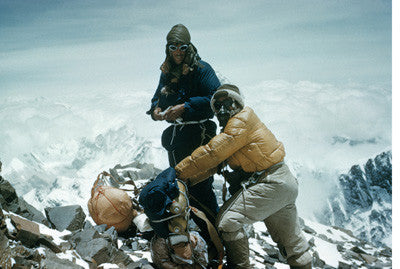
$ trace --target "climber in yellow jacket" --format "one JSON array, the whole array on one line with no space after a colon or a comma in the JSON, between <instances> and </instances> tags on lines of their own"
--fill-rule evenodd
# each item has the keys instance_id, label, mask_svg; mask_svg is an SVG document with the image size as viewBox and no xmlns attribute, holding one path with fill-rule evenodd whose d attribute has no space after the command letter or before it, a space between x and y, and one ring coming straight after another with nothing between
<instances>
[{"instance_id":1,"label":"climber in yellow jacket","mask_svg":"<svg viewBox=\"0 0 400 269\"><path fill-rule=\"evenodd\" d=\"M210 104L222 127L222 132L216 136L207 144L196 149L192 154L181 161L175 168L178 178L185 181L190 185L195 185L216 172L227 163L233 171L224 173L228 179L232 196L223 206L217 217L217 225L222 237L226 251L228 268L250 268L248 239L243 228L243 224L250 224L263 220L272 238L278 245L281 252L286 258L291 268L311 268L311 256L308 251L309 246L300 228L295 202L298 194L298 182L284 162L285 151L283 145L261 121L250 107L245 107L243 99L238 88L234 85L226 84L219 87L213 96Z\"/></svg>"}]
</instances>

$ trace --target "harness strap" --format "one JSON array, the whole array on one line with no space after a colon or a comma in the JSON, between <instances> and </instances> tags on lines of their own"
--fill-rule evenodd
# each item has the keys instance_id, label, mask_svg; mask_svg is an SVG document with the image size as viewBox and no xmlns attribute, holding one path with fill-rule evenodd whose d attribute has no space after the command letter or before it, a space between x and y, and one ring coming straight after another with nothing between
<instances>
[{"instance_id":1,"label":"harness strap","mask_svg":"<svg viewBox=\"0 0 400 269\"><path fill-rule=\"evenodd\" d=\"M223 259L224 255L224 250L222 242L215 228L211 222L209 221L204 212L201 211L193 207L190 207L192 211L195 215L201 219L206 222L208 231L210 236L211 240L216 248L218 253L219 263L219 264L218 268L222 268Z\"/></svg>"},{"instance_id":2,"label":"harness strap","mask_svg":"<svg viewBox=\"0 0 400 269\"><path fill-rule=\"evenodd\" d=\"M261 171L255 172L251 175L249 179L242 182L241 185L243 189L242 191L243 203L244 209L246 212L246 207L245 192L247 189L247 188L252 186L258 183L259 180L267 176L268 172L272 170L274 168L283 164L284 163L283 161L278 163L277 163L266 169Z\"/></svg>"},{"instance_id":3,"label":"harness strap","mask_svg":"<svg viewBox=\"0 0 400 269\"><path fill-rule=\"evenodd\" d=\"M185 125L198 124L206 122L209 119L205 119L197 121L183 121L181 120L183 119L180 118L176 119L174 123L171 124L174 125L179 125L177 126Z\"/></svg>"},{"instance_id":4,"label":"harness strap","mask_svg":"<svg viewBox=\"0 0 400 269\"><path fill-rule=\"evenodd\" d=\"M180 131L186 125L201 124L207 121L209 119L205 119L197 121L182 121L182 119L181 118L177 118L174 123L172 123L170 124L174 126L172 135L170 143L170 145L172 145L175 137L176 135L176 130L177 126L180 126ZM203 143L205 131L205 128L202 124L202 129L204 128L203 132L202 133L202 141L201 145Z\"/></svg>"}]
</instances>

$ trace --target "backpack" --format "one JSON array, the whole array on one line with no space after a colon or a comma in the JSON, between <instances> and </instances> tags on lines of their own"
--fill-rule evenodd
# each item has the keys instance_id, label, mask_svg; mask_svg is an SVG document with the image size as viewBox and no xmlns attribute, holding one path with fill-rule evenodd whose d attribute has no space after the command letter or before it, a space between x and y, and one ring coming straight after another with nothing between
<instances>
[{"instance_id":1,"label":"backpack","mask_svg":"<svg viewBox=\"0 0 400 269\"><path fill-rule=\"evenodd\" d=\"M103 175L112 176L104 171L103 173L99 174L97 179L91 191L91 197L88 202L89 214L97 225L106 224L107 228L114 227L117 232L122 232L127 230L132 223L133 218L137 215L137 211L133 207L132 201L128 194L123 190L110 186L106 186Z\"/></svg>"}]
</instances>

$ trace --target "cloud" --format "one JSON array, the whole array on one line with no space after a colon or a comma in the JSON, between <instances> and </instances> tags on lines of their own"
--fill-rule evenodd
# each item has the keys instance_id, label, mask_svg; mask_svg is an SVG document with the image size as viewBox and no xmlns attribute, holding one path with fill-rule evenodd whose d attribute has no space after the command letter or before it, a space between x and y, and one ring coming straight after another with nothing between
<instances>
[{"instance_id":1,"label":"cloud","mask_svg":"<svg viewBox=\"0 0 400 269\"><path fill-rule=\"evenodd\" d=\"M0 71L2 92L10 92L34 89L49 90L60 87L66 90L71 89L122 87L154 88L159 76L158 68L164 57L165 36L173 24L184 23L190 29L193 42L199 50L200 56L215 68L238 84L246 85L272 79L283 79L291 81L305 80L335 83L346 80L377 84L382 83L391 84L391 8L387 1L342 2L338 1L184 1L120 1L116 2L102 1L5 1L0 2L0 37L2 44L0 51Z\"/></svg>"}]
</instances>

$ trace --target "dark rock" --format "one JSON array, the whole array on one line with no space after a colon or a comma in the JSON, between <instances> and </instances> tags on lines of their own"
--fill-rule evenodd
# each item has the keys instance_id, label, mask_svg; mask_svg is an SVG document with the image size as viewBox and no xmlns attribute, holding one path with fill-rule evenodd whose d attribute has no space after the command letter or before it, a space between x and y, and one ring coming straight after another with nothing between
<instances>
[{"instance_id":1,"label":"dark rock","mask_svg":"<svg viewBox=\"0 0 400 269\"><path fill-rule=\"evenodd\" d=\"M110 181L114 183L113 186L117 188L119 187L119 184L121 184L125 183L126 180L121 176L118 173L116 169L111 169L109 170L112 177L110 180Z\"/></svg>"},{"instance_id":2,"label":"dark rock","mask_svg":"<svg viewBox=\"0 0 400 269\"><path fill-rule=\"evenodd\" d=\"M22 256L16 255L18 256L13 257L15 263L13 266L13 268L37 268L39 267L39 263L35 261L30 260Z\"/></svg>"},{"instance_id":3,"label":"dark rock","mask_svg":"<svg viewBox=\"0 0 400 269\"><path fill-rule=\"evenodd\" d=\"M63 252L68 251L66 250L71 250L72 248L72 244L70 242L66 241L67 242L61 242L59 246L59 247L62 251Z\"/></svg>"},{"instance_id":4,"label":"dark rock","mask_svg":"<svg viewBox=\"0 0 400 269\"><path fill-rule=\"evenodd\" d=\"M366 252L359 247L357 246L353 247L352 246L351 250L356 253L361 254L368 254Z\"/></svg>"},{"instance_id":5,"label":"dark rock","mask_svg":"<svg viewBox=\"0 0 400 269\"><path fill-rule=\"evenodd\" d=\"M356 238L351 230L345 229L341 227L335 226L332 227L335 229L343 232L351 237L355 238L356 240Z\"/></svg>"},{"instance_id":6,"label":"dark rock","mask_svg":"<svg viewBox=\"0 0 400 269\"><path fill-rule=\"evenodd\" d=\"M318 234L317 237L325 241L329 242L329 238L324 234Z\"/></svg>"},{"instance_id":7,"label":"dark rock","mask_svg":"<svg viewBox=\"0 0 400 269\"><path fill-rule=\"evenodd\" d=\"M143 164L138 173L138 174L141 179L148 179L153 177L156 176L155 169L153 164Z\"/></svg>"},{"instance_id":8,"label":"dark rock","mask_svg":"<svg viewBox=\"0 0 400 269\"><path fill-rule=\"evenodd\" d=\"M102 236L107 239L112 243L113 243L113 245L117 246L118 234L114 227L112 226L103 233Z\"/></svg>"},{"instance_id":9,"label":"dark rock","mask_svg":"<svg viewBox=\"0 0 400 269\"><path fill-rule=\"evenodd\" d=\"M312 263L314 267L318 267L322 268L324 267L326 263L322 259L321 260L317 251L316 250L313 254L312 252Z\"/></svg>"},{"instance_id":10,"label":"dark rock","mask_svg":"<svg viewBox=\"0 0 400 269\"><path fill-rule=\"evenodd\" d=\"M39 226L37 223L30 221L14 215L11 215L11 221L16 229L17 233L16 238L21 241L21 243L29 247L34 247L37 243L40 237L40 233Z\"/></svg>"},{"instance_id":11,"label":"dark rock","mask_svg":"<svg viewBox=\"0 0 400 269\"><path fill-rule=\"evenodd\" d=\"M76 247L76 252L83 257L87 257L91 258L95 260L97 264L108 263L111 261L112 248L113 248L110 242L103 238L95 238L95 239L78 243Z\"/></svg>"},{"instance_id":12,"label":"dark rock","mask_svg":"<svg viewBox=\"0 0 400 269\"><path fill-rule=\"evenodd\" d=\"M361 253L360 255L364 261L368 264L372 264L378 260L377 257L371 256L373 255L365 254Z\"/></svg>"},{"instance_id":13,"label":"dark rock","mask_svg":"<svg viewBox=\"0 0 400 269\"><path fill-rule=\"evenodd\" d=\"M263 245L263 249L267 254L270 257L278 260L279 258L279 250L278 250L273 246L265 242Z\"/></svg>"},{"instance_id":14,"label":"dark rock","mask_svg":"<svg viewBox=\"0 0 400 269\"><path fill-rule=\"evenodd\" d=\"M341 252L343 252L347 249L345 249L343 244L339 244L336 246L338 251Z\"/></svg>"},{"instance_id":15,"label":"dark rock","mask_svg":"<svg viewBox=\"0 0 400 269\"><path fill-rule=\"evenodd\" d=\"M106 229L107 228L107 224L100 224L102 225L98 225L94 226L94 230L95 228L99 233L103 233Z\"/></svg>"},{"instance_id":16,"label":"dark rock","mask_svg":"<svg viewBox=\"0 0 400 269\"><path fill-rule=\"evenodd\" d=\"M77 269L84 268L70 261L65 259L61 259L56 256L56 255L51 253L50 251L46 251L46 258L42 260L40 269L41 268L48 268L67 269Z\"/></svg>"},{"instance_id":17,"label":"dark rock","mask_svg":"<svg viewBox=\"0 0 400 269\"><path fill-rule=\"evenodd\" d=\"M336 269L336 268L326 264L321 268L326 269Z\"/></svg>"},{"instance_id":18,"label":"dark rock","mask_svg":"<svg viewBox=\"0 0 400 269\"><path fill-rule=\"evenodd\" d=\"M52 251L55 253L61 253L62 251L62 249L52 241L52 239L46 236L42 235L41 235L38 241L38 243L47 247Z\"/></svg>"},{"instance_id":19,"label":"dark rock","mask_svg":"<svg viewBox=\"0 0 400 269\"><path fill-rule=\"evenodd\" d=\"M127 269L152 269L156 268L152 266L147 259L141 259L141 260L134 262L130 263L127 267Z\"/></svg>"},{"instance_id":20,"label":"dark rock","mask_svg":"<svg viewBox=\"0 0 400 269\"><path fill-rule=\"evenodd\" d=\"M139 250L139 243L137 241L133 241L131 244L131 248L134 252L135 251Z\"/></svg>"},{"instance_id":21,"label":"dark rock","mask_svg":"<svg viewBox=\"0 0 400 269\"><path fill-rule=\"evenodd\" d=\"M8 240L8 236L7 238L8 232L8 231L6 227L5 221L5 217L1 208L0 209L0 253L5 250L8 246L9 245Z\"/></svg>"},{"instance_id":22,"label":"dark rock","mask_svg":"<svg viewBox=\"0 0 400 269\"><path fill-rule=\"evenodd\" d=\"M347 251L343 254L343 258L347 260L362 260L361 256L357 253L351 250L345 250Z\"/></svg>"},{"instance_id":23,"label":"dark rock","mask_svg":"<svg viewBox=\"0 0 400 269\"><path fill-rule=\"evenodd\" d=\"M72 244L70 245L75 246L82 242L86 242L99 238L101 238L101 235L93 228L91 229L87 229L74 233L70 238L66 239L65 237L62 239L67 240Z\"/></svg>"},{"instance_id":24,"label":"dark rock","mask_svg":"<svg viewBox=\"0 0 400 269\"><path fill-rule=\"evenodd\" d=\"M0 253L4 251L9 245L8 238L4 232L2 231L4 230L0 230Z\"/></svg>"},{"instance_id":25,"label":"dark rock","mask_svg":"<svg viewBox=\"0 0 400 269\"><path fill-rule=\"evenodd\" d=\"M49 223L48 221L42 213L31 205L26 202L22 197L19 197L18 202L18 209L15 211L11 211L19 215L28 219L36 222L41 223L49 227Z\"/></svg>"},{"instance_id":26,"label":"dark rock","mask_svg":"<svg viewBox=\"0 0 400 269\"><path fill-rule=\"evenodd\" d=\"M0 195L2 196L2 200L0 200L2 207L8 211L8 205L17 202L18 198L15 190L9 182L5 180L1 180L0 183Z\"/></svg>"},{"instance_id":27,"label":"dark rock","mask_svg":"<svg viewBox=\"0 0 400 269\"><path fill-rule=\"evenodd\" d=\"M392 255L392 249L390 248L386 248L382 250L379 252L379 255L381 255L385 257L390 257L391 259Z\"/></svg>"},{"instance_id":28,"label":"dark rock","mask_svg":"<svg viewBox=\"0 0 400 269\"><path fill-rule=\"evenodd\" d=\"M8 211L10 211L30 220L38 222L44 224L48 226L48 222L42 213L35 208L29 204L22 198L18 197L15 190L9 182L5 180L0 180L0 201L1 207Z\"/></svg>"},{"instance_id":29,"label":"dark rock","mask_svg":"<svg viewBox=\"0 0 400 269\"><path fill-rule=\"evenodd\" d=\"M112 248L111 259L110 263L116 263L114 264L123 265L119 267L124 267L133 262L133 261L128 254L121 250L115 249L117 248Z\"/></svg>"},{"instance_id":30,"label":"dark rock","mask_svg":"<svg viewBox=\"0 0 400 269\"><path fill-rule=\"evenodd\" d=\"M375 268L373 269L377 268L381 269L382 268L392 268L392 263L390 262L385 262L377 261L374 265Z\"/></svg>"},{"instance_id":31,"label":"dark rock","mask_svg":"<svg viewBox=\"0 0 400 269\"><path fill-rule=\"evenodd\" d=\"M119 249L123 251L128 253L132 253L133 251L130 247L126 245L122 245Z\"/></svg>"},{"instance_id":32,"label":"dark rock","mask_svg":"<svg viewBox=\"0 0 400 269\"><path fill-rule=\"evenodd\" d=\"M305 225L304 224L303 230L304 232L310 234L314 235L318 233L317 232L311 228Z\"/></svg>"},{"instance_id":33,"label":"dark rock","mask_svg":"<svg viewBox=\"0 0 400 269\"><path fill-rule=\"evenodd\" d=\"M357 267L353 265L349 264L339 261L338 269L357 269Z\"/></svg>"},{"instance_id":34,"label":"dark rock","mask_svg":"<svg viewBox=\"0 0 400 269\"><path fill-rule=\"evenodd\" d=\"M273 265L278 261L278 260L271 257L267 255L265 255L264 258L264 262L267 263L272 266Z\"/></svg>"},{"instance_id":35,"label":"dark rock","mask_svg":"<svg viewBox=\"0 0 400 269\"><path fill-rule=\"evenodd\" d=\"M303 218L299 217L298 220L299 218L299 223L301 228L303 228L305 226L305 222Z\"/></svg>"},{"instance_id":36,"label":"dark rock","mask_svg":"<svg viewBox=\"0 0 400 269\"><path fill-rule=\"evenodd\" d=\"M149 250L149 244L148 242L140 241L139 243L138 241L138 246L139 250Z\"/></svg>"},{"instance_id":37,"label":"dark rock","mask_svg":"<svg viewBox=\"0 0 400 269\"><path fill-rule=\"evenodd\" d=\"M45 208L45 213L47 217L53 228L54 228L60 231L68 230L70 231L74 231L82 229L86 216L81 206L77 205L70 205L72 206L51 207Z\"/></svg>"},{"instance_id":38,"label":"dark rock","mask_svg":"<svg viewBox=\"0 0 400 269\"><path fill-rule=\"evenodd\" d=\"M364 211L371 209L373 201L372 196L370 192L369 185L365 179L363 171L359 165L352 166L348 175L342 174L339 178L340 183L343 191L343 194L346 199L347 207L353 211L360 209Z\"/></svg>"},{"instance_id":39,"label":"dark rock","mask_svg":"<svg viewBox=\"0 0 400 269\"><path fill-rule=\"evenodd\" d=\"M368 160L364 167L365 169L365 173L367 180L371 186L378 186L385 190L390 194L392 194L392 156L391 152L383 152L374 158L373 160L371 159Z\"/></svg>"},{"instance_id":40,"label":"dark rock","mask_svg":"<svg viewBox=\"0 0 400 269\"><path fill-rule=\"evenodd\" d=\"M364 220L366 225L359 225L362 227L357 227L357 232L356 236L364 240L372 242L377 246L386 246L384 240L389 235L392 233L392 210L391 206L392 200L392 152L388 151L380 154L373 158L371 158L363 165L354 165L347 174L340 175L339 180L339 196L337 193L330 198L324 211L319 217L324 224L333 224L341 227L345 227L355 219ZM373 202L377 208L373 210L366 217L361 215L371 210ZM354 237L350 231L349 235Z\"/></svg>"},{"instance_id":41,"label":"dark rock","mask_svg":"<svg viewBox=\"0 0 400 269\"><path fill-rule=\"evenodd\" d=\"M315 245L315 238L313 237L311 237L309 241L308 242L308 243L310 247L314 247Z\"/></svg>"},{"instance_id":42,"label":"dark rock","mask_svg":"<svg viewBox=\"0 0 400 269\"><path fill-rule=\"evenodd\" d=\"M83 229L88 229L93 227L93 226L90 221L86 220L84 223Z\"/></svg>"},{"instance_id":43,"label":"dark rock","mask_svg":"<svg viewBox=\"0 0 400 269\"><path fill-rule=\"evenodd\" d=\"M282 252L278 252L278 258L279 262L283 263L287 263L287 259L280 253Z\"/></svg>"},{"instance_id":44,"label":"dark rock","mask_svg":"<svg viewBox=\"0 0 400 269\"><path fill-rule=\"evenodd\" d=\"M84 257L83 259L86 261L89 266L89 269L103 269L103 268L98 266L95 260L89 257Z\"/></svg>"}]
</instances>

